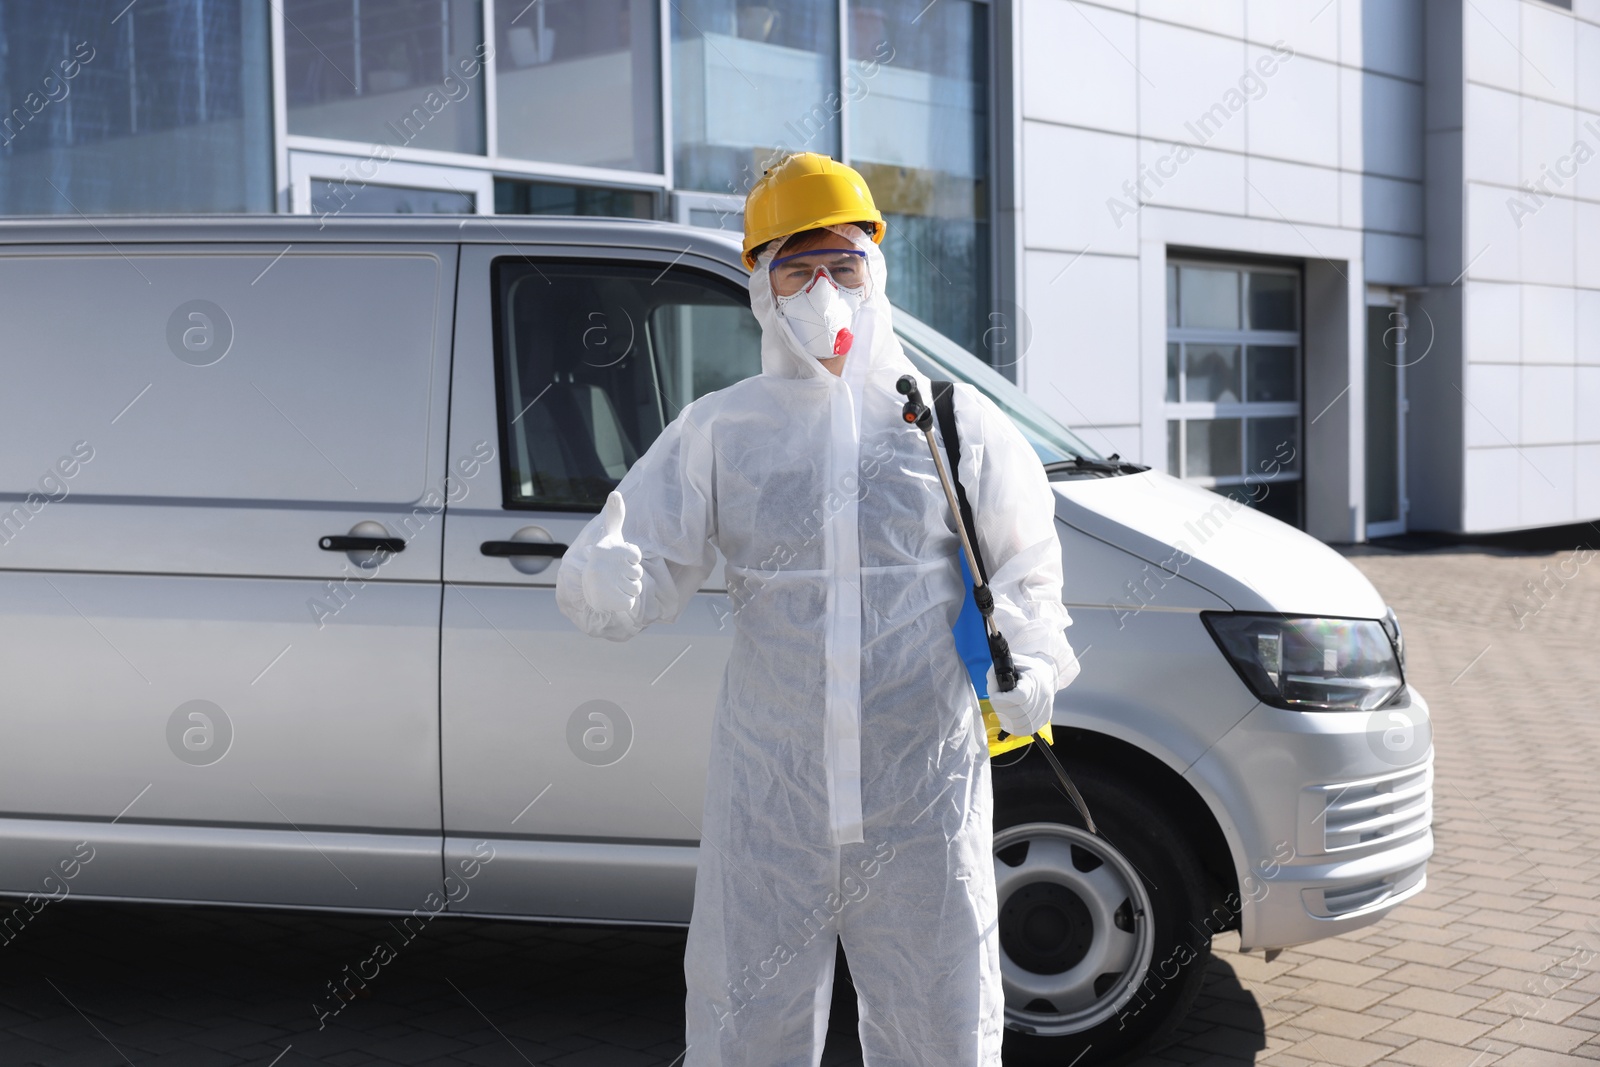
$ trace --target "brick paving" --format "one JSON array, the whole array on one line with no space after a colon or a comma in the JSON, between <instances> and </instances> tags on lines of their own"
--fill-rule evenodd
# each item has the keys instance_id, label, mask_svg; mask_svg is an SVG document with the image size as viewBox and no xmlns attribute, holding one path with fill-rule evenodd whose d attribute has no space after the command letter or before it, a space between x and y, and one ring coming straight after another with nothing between
<instances>
[{"instance_id":1,"label":"brick paving","mask_svg":"<svg viewBox=\"0 0 1600 1067\"><path fill-rule=\"evenodd\" d=\"M1410 674L1433 706L1437 748L1436 849L1427 890L1374 928L1285 952L1270 964L1221 938L1199 1003L1178 1043L1142 1061L1142 1067L1237 1064L1450 1067L1532 1067L1600 1062L1600 795L1595 767L1600 741L1594 694L1600 684L1600 556L1580 567L1570 553L1527 554L1475 548L1402 553L1362 548L1350 554L1395 606L1407 634ZM624 1067L672 1064L682 1053L682 932L558 927L465 920L434 923L320 1031L311 1005L391 931L387 919L189 907L146 908L67 901L47 907L0 956L0 1067L203 1067L333 1065ZM825 1065L859 1064L848 990L841 984ZM1546 583L1535 600L1525 582Z\"/></svg>"}]
</instances>

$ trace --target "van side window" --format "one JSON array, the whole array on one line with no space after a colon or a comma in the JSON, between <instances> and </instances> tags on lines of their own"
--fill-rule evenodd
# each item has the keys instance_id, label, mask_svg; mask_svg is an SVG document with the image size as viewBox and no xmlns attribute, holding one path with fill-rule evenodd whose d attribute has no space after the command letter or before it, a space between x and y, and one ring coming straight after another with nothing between
<instances>
[{"instance_id":1,"label":"van side window","mask_svg":"<svg viewBox=\"0 0 1600 1067\"><path fill-rule=\"evenodd\" d=\"M760 332L742 289L689 269L593 262L530 262L506 260L495 263L495 337L507 507L596 511L629 468L691 399L760 372Z\"/></svg>"},{"instance_id":2,"label":"van side window","mask_svg":"<svg viewBox=\"0 0 1600 1067\"><path fill-rule=\"evenodd\" d=\"M0 388L0 493L24 493L80 439L96 454L70 490L144 500L312 502L364 507L416 502L440 478L429 457L446 429L433 398L449 355L440 310L446 274L434 252L276 244L186 251L177 246L59 247L49 252L0 256L0 322L5 323L4 386Z\"/></svg>"}]
</instances>

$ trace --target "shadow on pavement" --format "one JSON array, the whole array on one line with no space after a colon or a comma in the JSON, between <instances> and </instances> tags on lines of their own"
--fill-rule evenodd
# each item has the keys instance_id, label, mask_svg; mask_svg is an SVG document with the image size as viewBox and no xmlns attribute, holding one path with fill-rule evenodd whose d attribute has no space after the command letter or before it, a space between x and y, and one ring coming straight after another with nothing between
<instances>
[{"instance_id":1,"label":"shadow on pavement","mask_svg":"<svg viewBox=\"0 0 1600 1067\"><path fill-rule=\"evenodd\" d=\"M1180 1026L1175 1042L1155 1053L1126 1062L1129 1067L1163 1067L1202 1063L1207 1067L1231 1067L1254 1064L1266 1047L1264 1016L1254 995L1242 985L1230 964L1214 955L1208 963L1204 985L1188 1018ZM828 1039L821 1067L862 1067L860 1048L856 1034L857 1014L854 992L842 951L838 960ZM1069 1067L1065 1057L1059 1067Z\"/></svg>"},{"instance_id":2,"label":"shadow on pavement","mask_svg":"<svg viewBox=\"0 0 1600 1067\"><path fill-rule=\"evenodd\" d=\"M419 1067L664 1067L682 1060L684 931L560 926L443 917L415 927L409 939L400 918L185 906L143 906L69 900L48 905L0 947L0 1063L10 1067L124 1067L130 1061L201 1067L403 1064ZM1174 1046L1139 1062L1151 1067L1175 1063L1250 1064L1265 1045L1261 1009L1225 962L1213 957L1200 998ZM853 986L840 958L824 1067L852 1067L861 1064ZM380 943L393 948L392 958L374 964Z\"/></svg>"},{"instance_id":3,"label":"shadow on pavement","mask_svg":"<svg viewBox=\"0 0 1600 1067\"><path fill-rule=\"evenodd\" d=\"M1134 1061L1139 1067L1166 1067L1170 1064L1204 1064L1208 1067L1231 1067L1256 1063L1266 1049L1265 1020L1256 996L1242 985L1236 973L1225 959L1213 955L1208 964L1204 985L1188 1018L1180 1025L1176 1042L1157 1052Z\"/></svg>"},{"instance_id":4,"label":"shadow on pavement","mask_svg":"<svg viewBox=\"0 0 1600 1067\"><path fill-rule=\"evenodd\" d=\"M1336 544L1330 546L1346 556L1385 555L1425 552L1504 556L1545 555L1582 549L1600 549L1600 524L1589 522L1500 533L1467 535L1421 531L1374 539L1362 544Z\"/></svg>"}]
</instances>

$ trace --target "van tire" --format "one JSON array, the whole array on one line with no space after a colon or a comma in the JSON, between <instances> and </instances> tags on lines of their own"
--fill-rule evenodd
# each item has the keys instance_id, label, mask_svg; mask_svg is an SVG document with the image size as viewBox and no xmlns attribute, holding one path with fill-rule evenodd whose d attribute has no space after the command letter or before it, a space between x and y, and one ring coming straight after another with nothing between
<instances>
[{"instance_id":1,"label":"van tire","mask_svg":"<svg viewBox=\"0 0 1600 1067\"><path fill-rule=\"evenodd\" d=\"M1076 1013L1080 1019L1054 1014L1049 1000L1012 1004L1027 993L1008 986L1004 1059L1007 1065L1116 1064L1172 1043L1172 1033L1190 1009L1203 983L1212 932L1225 925L1214 917L1206 924L1207 881L1192 844L1173 829L1181 823L1142 793L1134 783L1092 767L1068 767L1101 833L1093 838L1043 759L1032 752L1011 766L994 768L996 864L1003 972L1034 982L1032 971L1053 971L1101 945L1102 925L1094 920L1127 887L1127 900L1116 910L1117 944L1132 962L1114 976L1104 974L1078 996L1100 997ZM1106 866L1087 909L1072 891L1025 873L1067 854L1073 866L1091 871ZM1023 938L1023 925L1049 939L1048 943ZM1137 914L1144 901L1149 914L1142 924ZM1019 970L1021 957L1034 966Z\"/></svg>"}]
</instances>

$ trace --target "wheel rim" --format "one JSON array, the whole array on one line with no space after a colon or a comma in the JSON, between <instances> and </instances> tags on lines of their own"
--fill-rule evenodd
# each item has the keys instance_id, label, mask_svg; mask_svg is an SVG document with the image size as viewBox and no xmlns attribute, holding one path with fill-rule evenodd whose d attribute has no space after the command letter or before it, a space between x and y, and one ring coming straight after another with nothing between
<instances>
[{"instance_id":1,"label":"wheel rim","mask_svg":"<svg viewBox=\"0 0 1600 1067\"><path fill-rule=\"evenodd\" d=\"M1029 823L996 832L994 842L1001 967L1008 1027L1045 1036L1058 1036L1085 1031L1109 1019L1133 998L1149 967L1153 949L1153 918L1148 894L1132 863L1102 838L1062 823Z\"/></svg>"}]
</instances>

